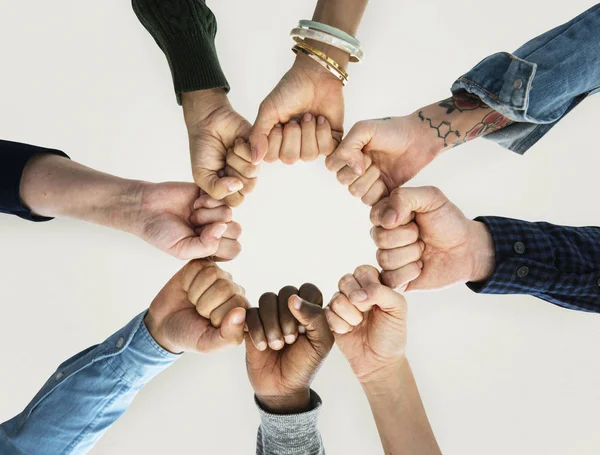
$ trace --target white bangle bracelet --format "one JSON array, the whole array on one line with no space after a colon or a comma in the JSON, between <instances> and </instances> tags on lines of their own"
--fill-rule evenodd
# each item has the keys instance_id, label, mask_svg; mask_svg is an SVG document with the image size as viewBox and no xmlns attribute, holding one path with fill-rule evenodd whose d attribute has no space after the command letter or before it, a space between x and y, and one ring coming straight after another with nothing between
<instances>
[{"instance_id":1,"label":"white bangle bracelet","mask_svg":"<svg viewBox=\"0 0 600 455\"><path fill-rule=\"evenodd\" d=\"M362 49L337 37L318 30L308 29L298 27L293 29L290 33L290 35L296 42L300 42L306 39L311 39L331 46L341 50L349 54L351 62L361 62L364 55Z\"/></svg>"}]
</instances>

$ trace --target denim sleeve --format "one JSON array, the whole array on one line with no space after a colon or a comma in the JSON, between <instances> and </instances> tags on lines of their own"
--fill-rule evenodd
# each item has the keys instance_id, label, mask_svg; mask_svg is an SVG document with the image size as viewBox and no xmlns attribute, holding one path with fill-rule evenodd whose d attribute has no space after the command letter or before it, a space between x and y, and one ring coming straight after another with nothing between
<instances>
[{"instance_id":1,"label":"denim sleeve","mask_svg":"<svg viewBox=\"0 0 600 455\"><path fill-rule=\"evenodd\" d=\"M515 152L523 154L586 97L599 91L600 87L600 3L572 20L533 39L511 54L503 52L489 56L457 80L451 88L453 93L465 91L475 94L492 108L517 123L485 137Z\"/></svg>"},{"instance_id":2,"label":"denim sleeve","mask_svg":"<svg viewBox=\"0 0 600 455\"><path fill-rule=\"evenodd\" d=\"M59 155L68 158L66 154L58 150L44 148L8 141L0 140L0 213L12 214L31 221L47 221L53 219L33 215L29 209L23 205L20 196L20 187L22 175L26 165L32 157L40 153L49 153Z\"/></svg>"},{"instance_id":3,"label":"denim sleeve","mask_svg":"<svg viewBox=\"0 0 600 455\"><path fill-rule=\"evenodd\" d=\"M50 455L58 454L65 455L87 453L106 431L127 409L138 392L155 376L173 363L179 356L166 351L157 344L148 331L144 323L145 311L101 344L89 348L61 364L21 414L0 425L0 453L4 455L22 454L31 455L45 454Z\"/></svg>"},{"instance_id":4,"label":"denim sleeve","mask_svg":"<svg viewBox=\"0 0 600 455\"><path fill-rule=\"evenodd\" d=\"M257 436L256 455L324 455L325 451L320 433L318 429L318 418L320 413L322 402L319 396L311 389L311 410L300 414L288 415L277 415L268 413L262 409L255 398L255 401L261 417L261 423Z\"/></svg>"},{"instance_id":5,"label":"denim sleeve","mask_svg":"<svg viewBox=\"0 0 600 455\"><path fill-rule=\"evenodd\" d=\"M565 308L588 312L600 313L600 227L575 227L559 226L543 222L530 222L498 217L482 217L475 219L486 224L493 237L495 252L495 270L490 279L485 282L466 284L475 292L487 294L528 294Z\"/></svg>"}]
</instances>

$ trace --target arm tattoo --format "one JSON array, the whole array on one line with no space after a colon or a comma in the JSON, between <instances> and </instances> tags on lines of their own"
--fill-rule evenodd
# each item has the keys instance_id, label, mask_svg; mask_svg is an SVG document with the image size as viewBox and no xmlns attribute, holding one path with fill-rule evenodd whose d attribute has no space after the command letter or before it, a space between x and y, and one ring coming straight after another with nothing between
<instances>
[{"instance_id":1,"label":"arm tattoo","mask_svg":"<svg viewBox=\"0 0 600 455\"><path fill-rule=\"evenodd\" d=\"M436 130L437 134L439 138L443 139L445 148L449 146L448 145L447 140L449 136L454 135L458 138L462 137L461 136L460 132L453 130L450 122L444 120L436 124L433 123L431 118L426 117L423 115L423 111L419 111L418 115L422 122L428 121L430 128Z\"/></svg>"},{"instance_id":2,"label":"arm tattoo","mask_svg":"<svg viewBox=\"0 0 600 455\"><path fill-rule=\"evenodd\" d=\"M515 123L494 110L486 115L482 120L471 128L462 139L454 143L452 147L455 147L473 139L478 138L499 130L513 123Z\"/></svg>"},{"instance_id":3,"label":"arm tattoo","mask_svg":"<svg viewBox=\"0 0 600 455\"><path fill-rule=\"evenodd\" d=\"M447 109L446 114L450 114L456 110L460 112L475 110L479 108L489 108L489 106L479 99L480 98L470 93L466 92L462 92L454 95L452 97L442 101L439 105L441 107Z\"/></svg>"}]
</instances>

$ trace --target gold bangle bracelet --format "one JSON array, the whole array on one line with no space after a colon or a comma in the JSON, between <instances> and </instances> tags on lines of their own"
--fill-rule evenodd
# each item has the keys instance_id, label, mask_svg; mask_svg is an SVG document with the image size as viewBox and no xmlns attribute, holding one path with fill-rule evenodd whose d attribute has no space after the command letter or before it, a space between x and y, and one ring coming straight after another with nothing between
<instances>
[{"instance_id":1,"label":"gold bangle bracelet","mask_svg":"<svg viewBox=\"0 0 600 455\"><path fill-rule=\"evenodd\" d=\"M347 80L349 80L349 76L347 72L334 60L319 50L302 41L303 42L297 42L295 45L317 56L326 63L334 68Z\"/></svg>"},{"instance_id":2,"label":"gold bangle bracelet","mask_svg":"<svg viewBox=\"0 0 600 455\"><path fill-rule=\"evenodd\" d=\"M347 78L334 67L330 65L327 61L323 60L317 55L297 45L295 45L292 49L296 54L301 53L305 55L317 63L322 66L335 77L345 86L347 82Z\"/></svg>"}]
</instances>

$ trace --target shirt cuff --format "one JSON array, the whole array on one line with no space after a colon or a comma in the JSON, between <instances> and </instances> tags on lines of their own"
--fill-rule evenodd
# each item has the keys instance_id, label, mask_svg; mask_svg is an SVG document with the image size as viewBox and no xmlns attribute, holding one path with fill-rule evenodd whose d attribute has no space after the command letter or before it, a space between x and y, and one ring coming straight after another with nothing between
<instances>
[{"instance_id":1,"label":"shirt cuff","mask_svg":"<svg viewBox=\"0 0 600 455\"><path fill-rule=\"evenodd\" d=\"M488 294L528 294L532 295L541 294L550 289L559 276L559 272L555 267L554 247L552 241L541 228L534 223L499 217L479 217L474 220L485 223L491 233L494 242L495 260L495 269L492 275L486 282L470 282L466 284L473 292Z\"/></svg>"},{"instance_id":2,"label":"shirt cuff","mask_svg":"<svg viewBox=\"0 0 600 455\"><path fill-rule=\"evenodd\" d=\"M33 215L30 209L24 206L20 198L20 187L23 172L27 164L32 157L41 153L45 153L57 155L69 158L64 152L58 150L45 148L14 142L0 140L0 150L1 154L0 161L0 213L12 214L24 219L36 222L47 221L53 219L51 218Z\"/></svg>"},{"instance_id":3,"label":"shirt cuff","mask_svg":"<svg viewBox=\"0 0 600 455\"><path fill-rule=\"evenodd\" d=\"M321 411L322 401L318 394L310 389L311 405L311 410L299 414L279 415L269 413L262 409L255 396L255 402L261 418L261 426L259 430L259 453L268 454L303 455L324 453L318 426L318 419Z\"/></svg>"}]
</instances>

